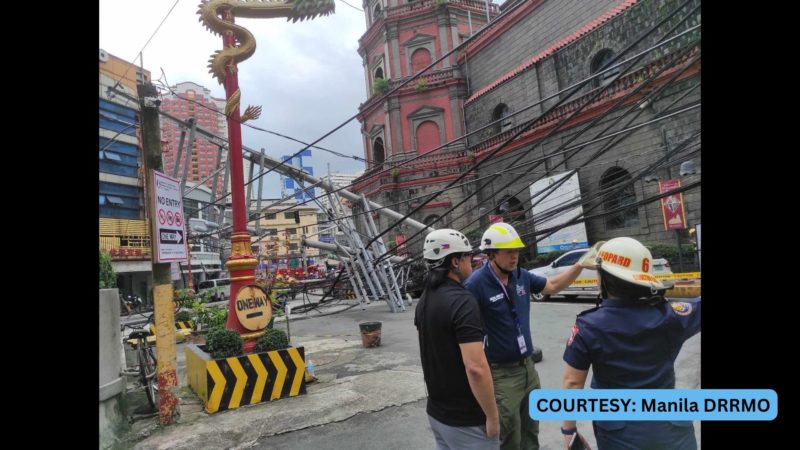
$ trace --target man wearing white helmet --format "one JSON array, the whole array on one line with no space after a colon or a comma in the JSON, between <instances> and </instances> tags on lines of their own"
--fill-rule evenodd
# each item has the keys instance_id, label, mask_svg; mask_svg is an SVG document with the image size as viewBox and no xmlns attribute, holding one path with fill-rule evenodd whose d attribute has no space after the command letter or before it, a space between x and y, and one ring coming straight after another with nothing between
<instances>
[{"instance_id":1,"label":"man wearing white helmet","mask_svg":"<svg viewBox=\"0 0 800 450\"><path fill-rule=\"evenodd\" d=\"M486 329L485 351L491 368L496 400L500 414L500 436L502 449L538 449L538 422L531 419L528 409L528 395L534 389L540 388L539 377L531 357L533 348L530 327L530 297L532 293L554 294L570 285L579 275L582 269L577 264L568 270L550 278L540 277L518 267L519 253L525 246L514 228L507 223L494 223L483 233L480 249L488 255L490 261L471 275L464 284L477 298Z\"/></svg>"},{"instance_id":2,"label":"man wearing white helmet","mask_svg":"<svg viewBox=\"0 0 800 450\"><path fill-rule=\"evenodd\" d=\"M635 239L621 236L599 245L594 261L589 261L591 251L579 263L596 265L599 277L602 301L600 306L578 314L566 346L563 359L567 363L562 384L564 388L580 389L584 387L589 367L593 369L592 389L675 389L674 363L684 342L700 331L701 302L699 298L683 302L668 303L663 296L665 290L663 284L651 274L652 257L648 249ZM665 449L692 450L697 448L692 421L594 421L593 428L599 449ZM565 448L577 430L575 421L564 421L562 428Z\"/></svg>"},{"instance_id":3,"label":"man wearing white helmet","mask_svg":"<svg viewBox=\"0 0 800 450\"><path fill-rule=\"evenodd\" d=\"M478 306L474 297L461 284L472 272L471 260L472 248L467 238L457 230L441 229L430 233L424 238L423 255L428 269L424 290L416 309L414 323L418 330L421 360L428 396L426 409L438 449L499 449L499 418L494 396L491 374L483 349L483 327Z\"/></svg>"}]
</instances>

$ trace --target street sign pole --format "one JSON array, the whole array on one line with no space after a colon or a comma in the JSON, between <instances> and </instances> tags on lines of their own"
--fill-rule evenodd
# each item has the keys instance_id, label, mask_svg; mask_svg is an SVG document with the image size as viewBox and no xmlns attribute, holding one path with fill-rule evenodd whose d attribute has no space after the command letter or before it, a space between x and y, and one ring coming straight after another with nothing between
<instances>
[{"instance_id":1,"label":"street sign pole","mask_svg":"<svg viewBox=\"0 0 800 450\"><path fill-rule=\"evenodd\" d=\"M180 414L177 375L177 358L174 325L173 289L169 261L161 261L158 257L159 238L157 209L154 200L155 182L150 170L157 171L162 170L162 163L160 127L158 107L145 100L158 96L157 89L150 83L136 86L140 100L141 120L141 137L145 178L145 192L148 207L147 216L150 220L151 226L150 230L153 264L152 263L154 311L157 340L156 341L156 351L158 355L157 376L159 399L159 416L161 425L171 425ZM164 221L168 220L165 214ZM173 225L175 219L173 213Z\"/></svg>"}]
</instances>

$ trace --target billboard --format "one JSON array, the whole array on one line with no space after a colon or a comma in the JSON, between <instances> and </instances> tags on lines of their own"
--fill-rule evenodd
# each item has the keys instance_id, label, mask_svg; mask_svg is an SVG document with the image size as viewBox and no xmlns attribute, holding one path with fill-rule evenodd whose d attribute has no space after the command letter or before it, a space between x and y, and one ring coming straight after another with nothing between
<instances>
[{"instance_id":1,"label":"billboard","mask_svg":"<svg viewBox=\"0 0 800 450\"><path fill-rule=\"evenodd\" d=\"M544 230L561 225L583 213L582 207L579 203L581 198L578 174L576 173L569 177L561 184L556 187L554 185L566 177L570 173L562 173L539 180L530 186L531 202L535 205L532 209L536 230ZM536 245L538 253L547 253L558 250L568 250L589 246L584 223L578 223L560 229L547 236L537 240ZM575 207L550 215L565 203L579 202Z\"/></svg>"}]
</instances>

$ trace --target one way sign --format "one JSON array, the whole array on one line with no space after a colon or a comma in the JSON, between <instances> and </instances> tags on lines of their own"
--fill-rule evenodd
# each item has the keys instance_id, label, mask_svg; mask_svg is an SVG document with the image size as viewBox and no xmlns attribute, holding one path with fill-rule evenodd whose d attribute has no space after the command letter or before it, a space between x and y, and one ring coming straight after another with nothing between
<instances>
[{"instance_id":1,"label":"one way sign","mask_svg":"<svg viewBox=\"0 0 800 450\"><path fill-rule=\"evenodd\" d=\"M159 229L159 239L162 244L183 244L183 231L179 230L171 230Z\"/></svg>"}]
</instances>

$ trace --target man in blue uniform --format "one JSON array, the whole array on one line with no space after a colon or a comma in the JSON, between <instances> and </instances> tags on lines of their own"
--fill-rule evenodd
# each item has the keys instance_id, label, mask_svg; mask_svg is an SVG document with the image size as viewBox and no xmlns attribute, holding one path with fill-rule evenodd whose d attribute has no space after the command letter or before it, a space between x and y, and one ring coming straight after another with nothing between
<instances>
[{"instance_id":1,"label":"man in blue uniform","mask_svg":"<svg viewBox=\"0 0 800 450\"><path fill-rule=\"evenodd\" d=\"M649 251L635 239L622 237L612 239L602 245L597 252L596 261L603 301L599 307L585 311L578 315L566 345L563 359L567 363L563 379L563 388L583 389L590 365L593 370L592 389L675 389L674 362L684 342L700 331L701 303L699 298L681 302L668 303L663 297L664 287L650 272L652 257ZM594 431L599 450L613 449L692 450L697 448L692 421L593 421ZM575 421L564 421L562 428L565 447L577 429Z\"/></svg>"},{"instance_id":2,"label":"man in blue uniform","mask_svg":"<svg viewBox=\"0 0 800 450\"><path fill-rule=\"evenodd\" d=\"M485 352L491 368L496 400L500 415L501 450L538 449L538 421L534 421L529 415L528 398L530 392L541 387L538 374L531 356L533 348L530 327L530 297L532 293L555 294L571 284L580 275L582 268L576 264L567 271L550 278L536 276L518 267L519 252L524 245L516 231L511 225L504 223L494 223L483 234L480 247L489 257L489 262L474 272L465 282L465 286L477 298L486 329Z\"/></svg>"}]
</instances>

